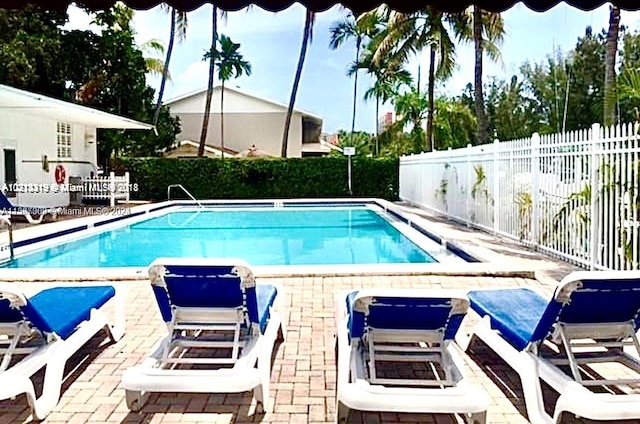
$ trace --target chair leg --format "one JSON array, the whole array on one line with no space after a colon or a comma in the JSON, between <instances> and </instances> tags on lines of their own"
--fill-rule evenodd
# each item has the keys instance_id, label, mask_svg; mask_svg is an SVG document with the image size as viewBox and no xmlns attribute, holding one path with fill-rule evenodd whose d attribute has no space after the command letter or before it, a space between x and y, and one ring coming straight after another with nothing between
<instances>
[{"instance_id":1,"label":"chair leg","mask_svg":"<svg viewBox=\"0 0 640 424\"><path fill-rule=\"evenodd\" d=\"M253 395L257 402L256 407L256 413L261 414L265 413L266 408L265 404L268 400L268 393L265 389L264 383L253 389ZM268 391L268 386L267 389Z\"/></svg>"},{"instance_id":2,"label":"chair leg","mask_svg":"<svg viewBox=\"0 0 640 424\"><path fill-rule=\"evenodd\" d=\"M278 334L276 339L278 342L282 342L286 340L286 326L283 317L281 317L280 322Z\"/></svg>"},{"instance_id":3,"label":"chair leg","mask_svg":"<svg viewBox=\"0 0 640 424\"><path fill-rule=\"evenodd\" d=\"M465 422L469 424L486 424L486 419L487 413L488 412L484 411L483 412L473 413L464 415Z\"/></svg>"},{"instance_id":4,"label":"chair leg","mask_svg":"<svg viewBox=\"0 0 640 424\"><path fill-rule=\"evenodd\" d=\"M129 390L125 390L125 397L127 406L129 410L136 412L140 411L146 402L149 396L148 392L137 391Z\"/></svg>"},{"instance_id":5,"label":"chair leg","mask_svg":"<svg viewBox=\"0 0 640 424\"><path fill-rule=\"evenodd\" d=\"M60 358L56 358L52 361L49 361L45 367L45 372L43 384L42 393L40 397L36 399L32 399L28 396L33 411L33 415L36 420L43 420L56 406L60 398L66 360L60 360Z\"/></svg>"},{"instance_id":6,"label":"chair leg","mask_svg":"<svg viewBox=\"0 0 640 424\"><path fill-rule=\"evenodd\" d=\"M337 401L336 404L336 421L338 424L343 423L347 423L348 421L349 413L350 411L348 407L339 401Z\"/></svg>"},{"instance_id":7,"label":"chair leg","mask_svg":"<svg viewBox=\"0 0 640 424\"><path fill-rule=\"evenodd\" d=\"M109 333L110 338L115 342L119 341L124 335L126 323L126 296L125 289L120 285L114 285L116 292L116 294L112 300L114 304L114 318L113 325L108 325Z\"/></svg>"}]
</instances>

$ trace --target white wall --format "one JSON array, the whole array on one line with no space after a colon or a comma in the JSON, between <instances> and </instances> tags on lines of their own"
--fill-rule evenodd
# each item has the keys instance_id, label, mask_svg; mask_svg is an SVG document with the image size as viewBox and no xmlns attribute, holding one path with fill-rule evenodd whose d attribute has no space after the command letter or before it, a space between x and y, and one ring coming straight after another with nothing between
<instances>
[{"instance_id":1,"label":"white wall","mask_svg":"<svg viewBox=\"0 0 640 424\"><path fill-rule=\"evenodd\" d=\"M285 113L236 113L232 114L224 112L224 139L225 147L238 152L248 149L254 144L260 149L274 156L280 157L282 137L284 127ZM188 140L199 142L203 116L202 112L190 114L176 113L172 109L171 114L180 118L181 132L178 136L178 140ZM302 116L298 113L294 113L292 117L287 152L287 157L301 157L302 139ZM218 114L211 114L208 128L206 144L216 147L221 146L220 122L222 117Z\"/></svg>"},{"instance_id":2,"label":"white wall","mask_svg":"<svg viewBox=\"0 0 640 424\"><path fill-rule=\"evenodd\" d=\"M43 185L39 193L30 193L18 192L16 198L11 200L14 204L24 206L67 206L69 202L69 194L67 189L57 193L44 193L44 188L56 183L54 174L56 166L61 165L66 169L65 183L69 183L69 177L88 177L91 172L96 172L97 153L96 146L96 132L95 128L72 124L72 133L71 158L57 158L57 121L32 115L2 111L0 115L0 148L15 148L16 154L16 174L19 189L25 185ZM4 187L4 163L0 163L0 181ZM43 169L43 158L45 154L48 159L49 167L48 172ZM0 151L0 162L4 162L4 155Z\"/></svg>"},{"instance_id":3,"label":"white wall","mask_svg":"<svg viewBox=\"0 0 640 424\"><path fill-rule=\"evenodd\" d=\"M255 98L235 91L231 88L225 87L224 96L224 113L282 113L283 107L277 105L270 102ZM202 113L204 109L206 98L206 91L177 101L168 103L173 113ZM213 90L211 109L211 113L220 113L220 97L221 91L218 86Z\"/></svg>"},{"instance_id":4,"label":"white wall","mask_svg":"<svg viewBox=\"0 0 640 424\"><path fill-rule=\"evenodd\" d=\"M224 139L225 147L240 152L249 148L254 144L260 149L274 156L280 156L282 136L287 108L225 88L224 97L225 135ZM168 104L171 115L180 117L181 133L177 135L178 141L187 140L198 142L200 138L203 114L206 97L206 91ZM213 94L206 144L217 147L221 145L220 128L220 88L215 88ZM287 157L302 157L302 114L294 111L291 122L287 152Z\"/></svg>"}]
</instances>

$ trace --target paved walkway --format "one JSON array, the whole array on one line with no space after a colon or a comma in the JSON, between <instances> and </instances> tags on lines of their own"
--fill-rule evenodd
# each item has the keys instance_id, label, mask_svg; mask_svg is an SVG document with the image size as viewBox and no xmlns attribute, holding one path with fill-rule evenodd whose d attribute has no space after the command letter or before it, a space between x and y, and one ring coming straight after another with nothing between
<instances>
[{"instance_id":1,"label":"paved walkway","mask_svg":"<svg viewBox=\"0 0 640 424\"><path fill-rule=\"evenodd\" d=\"M432 229L450 239L458 241L491 260L516 261L524 267L534 267L538 272L539 280L511 277L394 276L263 278L258 282L276 282L286 287L288 310L285 318L288 323L288 339L277 347L274 357L272 377L272 399L265 414L256 414L251 394L154 394L140 413L129 412L124 401L124 393L119 384L123 370L141 362L155 341L163 334L165 327L161 320L148 281L127 281L128 292L127 331L123 339L116 343L107 343L102 334L93 338L72 360L60 403L45 423L115 422L120 423L231 423L254 422L277 423L332 423L335 411L334 310L336 293L347 288L382 287L475 289L485 287L527 286L550 292L554 278L562 276L573 267L519 247L514 243L456 225L436 217L428 217L434 221ZM518 376L481 342L477 341L470 346L466 360L471 380L485 388L492 399L488 416L489 423L502 424L527 423ZM351 413L351 423L382 423L411 422L444 424L459 422L459 417L433 415ZM30 418L24 396L19 398L0 402L0 423L28 422ZM476 318L470 311L461 330L468 334ZM25 288L33 289L35 283L21 283Z\"/></svg>"}]
</instances>

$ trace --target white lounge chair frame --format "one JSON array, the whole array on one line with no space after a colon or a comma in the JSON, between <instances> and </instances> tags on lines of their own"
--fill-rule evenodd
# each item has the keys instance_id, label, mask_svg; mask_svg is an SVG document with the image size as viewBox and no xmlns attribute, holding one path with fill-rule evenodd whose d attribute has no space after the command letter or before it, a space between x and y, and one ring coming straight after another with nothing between
<instances>
[{"instance_id":1,"label":"white lounge chair frame","mask_svg":"<svg viewBox=\"0 0 640 424\"><path fill-rule=\"evenodd\" d=\"M256 412L263 412L270 399L271 357L276 340L284 340L286 335L285 325L280 312L286 303L284 290L277 285L277 296L271 309L269 321L263 335L257 323L249 323L245 308L183 308L172 306L173 313L171 322L167 323L168 331L154 346L142 364L129 369L123 374L122 383L125 389L127 406L131 411L139 411L147 401L150 393L155 392L220 393L232 393L252 391L257 403ZM166 265L234 266L245 271L242 284L254 284L249 264L244 261L235 259L162 258L153 262L150 267L150 274ZM189 348L231 349L229 357L187 358L183 357ZM212 369L177 369L176 366L186 364L218 366L230 365L232 367ZM220 337L215 340L198 340L204 331L216 332Z\"/></svg>"},{"instance_id":2,"label":"white lounge chair frame","mask_svg":"<svg viewBox=\"0 0 640 424\"><path fill-rule=\"evenodd\" d=\"M532 424L560 424L563 413L569 413L593 420L613 421L640 418L640 394L593 393L588 387L602 386L640 385L640 345L632 322L606 324L557 324L550 337L540 343L531 343L520 352L492 329L489 317L485 315L475 327L471 339L475 336L484 341L499 356L520 375L528 418ZM617 362L638 373L638 377L631 379L605 379L592 375L593 379L584 381L580 372L580 365ZM581 279L596 279L591 271L573 272L564 278L556 290L555 299L560 302L567 301L575 289L579 287ZM552 416L546 413L540 380L545 382L560 394ZM613 271L609 272L597 272L597 279L606 279L640 278L640 271ZM548 346L566 354L566 358L545 356L545 350L542 345L545 341ZM568 375L557 366L569 365L572 375ZM624 348L635 348L635 357L626 352Z\"/></svg>"},{"instance_id":3,"label":"white lounge chair frame","mask_svg":"<svg viewBox=\"0 0 640 424\"><path fill-rule=\"evenodd\" d=\"M6 336L0 341L0 353L2 360L0 367L0 399L12 399L21 394L25 394L35 420L42 420L56 407L60 398L66 362L88 341L103 328L107 328L110 337L115 343L123 336L125 329L125 297L122 286L112 285L117 293L102 307L91 311L90 319L80 324L73 334L66 339L62 339L56 333L43 333L38 345L23 345L36 330L25 320L10 324L0 324L0 335ZM27 299L23 294L15 290L15 285L0 282L0 298L6 299L18 307L26 306ZM31 377L45 366L44 380L40 397L36 397L36 390ZM102 309L106 307L113 307L114 320L112 325ZM19 356L23 356L13 365L12 360Z\"/></svg>"},{"instance_id":4,"label":"white lounge chair frame","mask_svg":"<svg viewBox=\"0 0 640 424\"><path fill-rule=\"evenodd\" d=\"M444 340L443 332L423 330L368 329L363 339L349 338L346 296L355 290L346 290L336 297L337 348L337 398L336 419L338 423L347 422L350 409L365 411L379 411L403 413L460 414L468 423L485 424L489 396L481 389L470 385L466 377L462 350L453 340ZM354 309L358 307L358 300L366 302L368 297L426 298L451 298L456 313L466 312L468 305L465 294L429 290L365 289L358 292L354 300ZM376 361L428 362L436 379L423 379L381 378L377 376ZM444 371L444 379L439 378L438 367ZM408 342L415 346L406 346Z\"/></svg>"}]
</instances>

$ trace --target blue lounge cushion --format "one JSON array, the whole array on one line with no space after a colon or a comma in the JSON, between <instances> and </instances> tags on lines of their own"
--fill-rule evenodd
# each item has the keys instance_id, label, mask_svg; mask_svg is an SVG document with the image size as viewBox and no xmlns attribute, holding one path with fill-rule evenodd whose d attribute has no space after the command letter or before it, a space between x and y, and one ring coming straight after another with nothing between
<instances>
[{"instance_id":1,"label":"blue lounge cushion","mask_svg":"<svg viewBox=\"0 0 640 424\"><path fill-rule=\"evenodd\" d=\"M11 308L9 299L0 299L0 323L16 323L22 321L24 318L21 312L17 309Z\"/></svg>"},{"instance_id":2,"label":"blue lounge cushion","mask_svg":"<svg viewBox=\"0 0 640 424\"><path fill-rule=\"evenodd\" d=\"M277 295L277 290L274 286L258 284L254 287L248 287L243 295L241 284L241 278L232 274L233 266L220 265L216 266L186 265L166 265L167 275L163 276L166 288L153 284L152 288L164 322L170 322L172 317L171 306L213 308L228 308L239 307L245 304L250 322L259 324L261 332L265 331L270 316L269 309L273 304Z\"/></svg>"},{"instance_id":3,"label":"blue lounge cushion","mask_svg":"<svg viewBox=\"0 0 640 424\"><path fill-rule=\"evenodd\" d=\"M619 323L633 321L637 331L640 323L640 280L636 278L606 279L581 279L582 287L574 292L571 297L571 302L564 306L558 320L565 323Z\"/></svg>"},{"instance_id":4,"label":"blue lounge cushion","mask_svg":"<svg viewBox=\"0 0 640 424\"><path fill-rule=\"evenodd\" d=\"M503 289L474 291L468 292L471 308L481 316L489 316L492 328L498 330L506 341L519 350L524 349L530 342L542 340L547 336L554 323L560 308L556 302L550 302L532 290L525 288L514 288L512 289Z\"/></svg>"},{"instance_id":5,"label":"blue lounge cushion","mask_svg":"<svg viewBox=\"0 0 640 424\"><path fill-rule=\"evenodd\" d=\"M87 287L57 287L44 290L29 298L26 306L22 308L23 315L38 329L43 332L56 334L64 340L73 334L78 325L90 318L91 310L100 308L115 295L115 289L111 286L89 286Z\"/></svg>"},{"instance_id":6,"label":"blue lounge cushion","mask_svg":"<svg viewBox=\"0 0 640 424\"><path fill-rule=\"evenodd\" d=\"M451 315L452 304L450 298L424 298L384 296L373 296L374 301L369 307L369 315L353 310L354 301L359 292L355 291L348 294L346 298L350 337L358 338L363 336L366 328L391 329L398 330L444 330L444 339L452 339L462 323L465 314Z\"/></svg>"}]
</instances>

